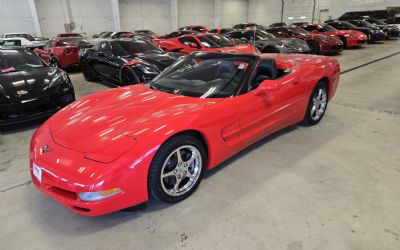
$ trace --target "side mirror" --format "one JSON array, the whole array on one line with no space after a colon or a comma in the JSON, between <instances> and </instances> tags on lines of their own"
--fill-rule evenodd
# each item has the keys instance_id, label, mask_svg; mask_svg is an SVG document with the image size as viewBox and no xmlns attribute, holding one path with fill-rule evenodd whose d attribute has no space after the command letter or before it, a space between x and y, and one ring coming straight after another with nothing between
<instances>
[{"instance_id":1,"label":"side mirror","mask_svg":"<svg viewBox=\"0 0 400 250\"><path fill-rule=\"evenodd\" d=\"M276 90L280 89L281 85L280 82L279 82L275 80L264 80L255 91L255 95L262 95L266 92L276 91Z\"/></svg>"},{"instance_id":2,"label":"side mirror","mask_svg":"<svg viewBox=\"0 0 400 250\"><path fill-rule=\"evenodd\" d=\"M188 43L187 45L192 48L198 48L198 46L194 43Z\"/></svg>"}]
</instances>

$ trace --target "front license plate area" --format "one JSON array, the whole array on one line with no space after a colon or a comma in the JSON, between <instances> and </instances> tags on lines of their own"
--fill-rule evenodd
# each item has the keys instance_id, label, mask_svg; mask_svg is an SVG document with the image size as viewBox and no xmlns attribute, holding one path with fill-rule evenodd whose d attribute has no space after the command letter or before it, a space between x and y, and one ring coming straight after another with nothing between
<instances>
[{"instance_id":1,"label":"front license plate area","mask_svg":"<svg viewBox=\"0 0 400 250\"><path fill-rule=\"evenodd\" d=\"M37 179L39 182L40 184L42 180L42 169L34 163L33 164L33 174Z\"/></svg>"}]
</instances>

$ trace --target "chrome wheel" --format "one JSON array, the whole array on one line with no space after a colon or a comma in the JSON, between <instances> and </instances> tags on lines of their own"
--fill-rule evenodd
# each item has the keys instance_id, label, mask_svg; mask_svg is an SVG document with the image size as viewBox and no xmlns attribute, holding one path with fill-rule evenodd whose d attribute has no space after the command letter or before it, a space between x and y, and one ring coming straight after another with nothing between
<instances>
[{"instance_id":1,"label":"chrome wheel","mask_svg":"<svg viewBox=\"0 0 400 250\"><path fill-rule=\"evenodd\" d=\"M183 145L173 151L166 159L162 167L161 172L160 179L162 188L165 193L171 196L180 196L188 192L195 186L199 179L201 173L202 167L202 157L200 151L196 147L189 145Z\"/></svg>"},{"instance_id":2,"label":"chrome wheel","mask_svg":"<svg viewBox=\"0 0 400 250\"><path fill-rule=\"evenodd\" d=\"M313 102L312 107L310 113L311 118L315 121L317 121L321 118L325 111L327 104L327 95L326 90L325 88L321 88L316 91L312 100Z\"/></svg>"}]
</instances>

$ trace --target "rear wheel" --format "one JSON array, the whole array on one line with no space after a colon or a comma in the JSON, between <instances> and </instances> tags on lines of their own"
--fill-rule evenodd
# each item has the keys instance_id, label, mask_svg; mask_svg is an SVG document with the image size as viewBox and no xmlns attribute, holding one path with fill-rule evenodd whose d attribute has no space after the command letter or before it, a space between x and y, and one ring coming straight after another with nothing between
<instances>
[{"instance_id":1,"label":"rear wheel","mask_svg":"<svg viewBox=\"0 0 400 250\"><path fill-rule=\"evenodd\" d=\"M347 39L345 37L341 36L339 37L340 39L343 43L343 49L347 48Z\"/></svg>"},{"instance_id":2,"label":"rear wheel","mask_svg":"<svg viewBox=\"0 0 400 250\"><path fill-rule=\"evenodd\" d=\"M97 80L97 78L93 70L90 66L87 60L82 60L80 63L81 69L84 76L85 80L89 81L93 81Z\"/></svg>"},{"instance_id":3,"label":"rear wheel","mask_svg":"<svg viewBox=\"0 0 400 250\"><path fill-rule=\"evenodd\" d=\"M206 168L207 157L205 147L197 138L190 135L178 135L170 139L161 146L155 156L150 166L148 181L149 193L156 199L169 203L174 203L182 201L191 195L196 189L200 183L204 172Z\"/></svg>"},{"instance_id":4,"label":"rear wheel","mask_svg":"<svg viewBox=\"0 0 400 250\"><path fill-rule=\"evenodd\" d=\"M320 122L320 121L324 115L327 107L328 101L328 84L324 81L320 81L316 86L313 91L310 97L306 113L304 118L304 122L309 125L314 125Z\"/></svg>"},{"instance_id":5,"label":"rear wheel","mask_svg":"<svg viewBox=\"0 0 400 250\"><path fill-rule=\"evenodd\" d=\"M319 54L320 50L319 44L315 41L310 41L308 42L307 42L310 48L310 53L313 54Z\"/></svg>"}]
</instances>

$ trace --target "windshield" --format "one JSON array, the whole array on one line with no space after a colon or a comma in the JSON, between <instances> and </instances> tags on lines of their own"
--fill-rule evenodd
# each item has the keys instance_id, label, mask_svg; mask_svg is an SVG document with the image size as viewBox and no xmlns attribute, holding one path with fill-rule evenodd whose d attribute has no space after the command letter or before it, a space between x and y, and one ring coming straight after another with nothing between
<instances>
[{"instance_id":1,"label":"windshield","mask_svg":"<svg viewBox=\"0 0 400 250\"><path fill-rule=\"evenodd\" d=\"M135 41L114 41L110 42L112 49L114 55L117 56L126 57L130 57L140 53L146 54L155 53L162 53L161 49L155 45L147 41L142 40L139 40Z\"/></svg>"},{"instance_id":2,"label":"windshield","mask_svg":"<svg viewBox=\"0 0 400 250\"><path fill-rule=\"evenodd\" d=\"M221 54L213 53L195 53L190 55L167 70L163 72L147 85L148 87L173 94L201 98L219 98L230 97L234 95L243 83L244 79L251 69L254 61L254 56L248 55Z\"/></svg>"},{"instance_id":3,"label":"windshield","mask_svg":"<svg viewBox=\"0 0 400 250\"><path fill-rule=\"evenodd\" d=\"M4 37L7 38L24 38L30 41L34 41L35 40L34 37L28 34L8 34Z\"/></svg>"},{"instance_id":4,"label":"windshield","mask_svg":"<svg viewBox=\"0 0 400 250\"><path fill-rule=\"evenodd\" d=\"M373 24L382 25L386 25L388 24L380 20L376 19L368 19L368 22Z\"/></svg>"},{"instance_id":5,"label":"windshield","mask_svg":"<svg viewBox=\"0 0 400 250\"><path fill-rule=\"evenodd\" d=\"M355 25L348 22L343 22L341 23L342 25L343 26L347 29L357 29L359 28Z\"/></svg>"},{"instance_id":6,"label":"windshield","mask_svg":"<svg viewBox=\"0 0 400 250\"><path fill-rule=\"evenodd\" d=\"M234 46L227 38L223 36L213 35L209 35L205 36L198 36L199 39L203 45L204 46L207 48L214 48L227 47Z\"/></svg>"},{"instance_id":7,"label":"windshield","mask_svg":"<svg viewBox=\"0 0 400 250\"><path fill-rule=\"evenodd\" d=\"M11 50L0 50L0 74L8 73L9 72L27 70L32 68L36 68L46 66L39 57L32 52L25 50Z\"/></svg>"},{"instance_id":8,"label":"windshield","mask_svg":"<svg viewBox=\"0 0 400 250\"><path fill-rule=\"evenodd\" d=\"M368 27L372 25L371 23L364 20L360 20L360 22L362 25L363 26Z\"/></svg>"},{"instance_id":9,"label":"windshield","mask_svg":"<svg viewBox=\"0 0 400 250\"><path fill-rule=\"evenodd\" d=\"M276 38L271 34L267 32L260 30L255 30L255 32L248 32L248 33L252 34L251 37L254 37L255 34L255 39L256 41L261 40L265 40L272 39Z\"/></svg>"},{"instance_id":10,"label":"windshield","mask_svg":"<svg viewBox=\"0 0 400 250\"><path fill-rule=\"evenodd\" d=\"M293 28L288 29L292 32L297 35L305 36L309 34L307 31L299 27L291 27Z\"/></svg>"},{"instance_id":11,"label":"windshield","mask_svg":"<svg viewBox=\"0 0 400 250\"><path fill-rule=\"evenodd\" d=\"M67 39L59 40L56 44L55 46L57 47L70 46L83 46L81 47L89 46L90 44L87 40L72 38L74 39Z\"/></svg>"},{"instance_id":12,"label":"windshield","mask_svg":"<svg viewBox=\"0 0 400 250\"><path fill-rule=\"evenodd\" d=\"M104 32L100 34L99 38L106 38L110 37L113 32Z\"/></svg>"},{"instance_id":13,"label":"windshield","mask_svg":"<svg viewBox=\"0 0 400 250\"><path fill-rule=\"evenodd\" d=\"M319 31L326 32L335 31L337 30L333 27L329 25L318 25L318 26Z\"/></svg>"}]
</instances>

